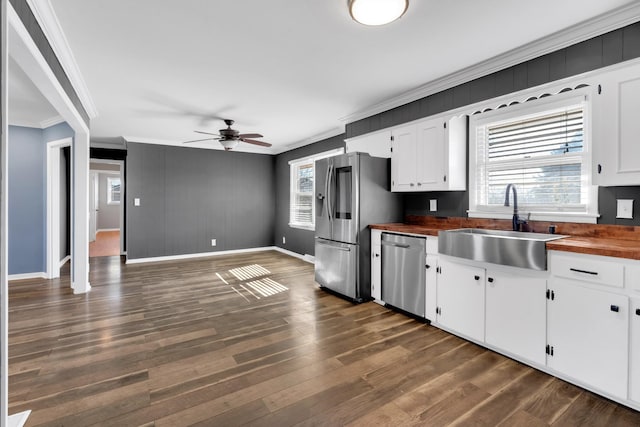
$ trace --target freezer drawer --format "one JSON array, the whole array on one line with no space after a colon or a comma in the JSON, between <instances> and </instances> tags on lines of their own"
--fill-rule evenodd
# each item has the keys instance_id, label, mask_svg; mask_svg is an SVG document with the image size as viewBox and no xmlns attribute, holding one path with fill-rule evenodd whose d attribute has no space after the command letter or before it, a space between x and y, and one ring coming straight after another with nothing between
<instances>
[{"instance_id":1,"label":"freezer drawer","mask_svg":"<svg viewBox=\"0 0 640 427\"><path fill-rule=\"evenodd\" d=\"M315 247L315 280L322 286L352 299L358 299L356 283L357 279L356 275L358 263L358 246L353 244L347 244L319 238L316 238Z\"/></svg>"},{"instance_id":2,"label":"freezer drawer","mask_svg":"<svg viewBox=\"0 0 640 427\"><path fill-rule=\"evenodd\" d=\"M425 297L426 275L425 267L426 257L426 240L421 238L383 233L381 242L382 246L382 299L385 303L421 317L425 317Z\"/></svg>"}]
</instances>

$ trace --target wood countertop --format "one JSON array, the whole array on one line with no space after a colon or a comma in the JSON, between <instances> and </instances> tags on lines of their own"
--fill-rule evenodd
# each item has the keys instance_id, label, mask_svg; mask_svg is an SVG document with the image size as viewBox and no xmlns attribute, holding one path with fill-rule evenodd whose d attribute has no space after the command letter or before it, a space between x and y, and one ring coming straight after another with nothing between
<instances>
[{"instance_id":1,"label":"wood countertop","mask_svg":"<svg viewBox=\"0 0 640 427\"><path fill-rule=\"evenodd\" d=\"M556 233L570 236L546 243L547 250L552 250L640 260L640 227L592 224L556 223ZM459 218L448 218L408 216L406 223L372 224L369 228L400 233L433 236L437 236L439 231L460 228L480 228L510 230L511 220L490 220ZM546 232L551 223L541 222L532 222L533 229L537 232Z\"/></svg>"}]
</instances>

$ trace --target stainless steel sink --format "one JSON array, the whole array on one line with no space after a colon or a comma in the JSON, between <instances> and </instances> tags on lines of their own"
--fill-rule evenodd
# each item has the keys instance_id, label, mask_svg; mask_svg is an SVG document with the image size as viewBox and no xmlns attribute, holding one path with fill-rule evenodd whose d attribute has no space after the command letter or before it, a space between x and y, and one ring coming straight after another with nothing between
<instances>
[{"instance_id":1,"label":"stainless steel sink","mask_svg":"<svg viewBox=\"0 0 640 427\"><path fill-rule=\"evenodd\" d=\"M538 270L547 270L546 242L565 237L564 235L524 232L465 228L452 230L440 231L438 241L439 253L447 255L485 262Z\"/></svg>"}]
</instances>

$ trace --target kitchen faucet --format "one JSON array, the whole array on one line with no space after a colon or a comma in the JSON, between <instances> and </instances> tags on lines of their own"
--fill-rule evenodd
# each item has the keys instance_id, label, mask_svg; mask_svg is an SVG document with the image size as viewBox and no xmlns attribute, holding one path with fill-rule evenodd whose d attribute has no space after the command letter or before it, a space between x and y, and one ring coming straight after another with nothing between
<instances>
[{"instance_id":1,"label":"kitchen faucet","mask_svg":"<svg viewBox=\"0 0 640 427\"><path fill-rule=\"evenodd\" d=\"M512 190L513 194L513 210L512 227L513 231L520 231L520 224L526 224L526 221L519 219L518 212L517 193L515 185L511 183L507 185L505 195L505 201L504 206L510 206L509 201L509 190Z\"/></svg>"}]
</instances>

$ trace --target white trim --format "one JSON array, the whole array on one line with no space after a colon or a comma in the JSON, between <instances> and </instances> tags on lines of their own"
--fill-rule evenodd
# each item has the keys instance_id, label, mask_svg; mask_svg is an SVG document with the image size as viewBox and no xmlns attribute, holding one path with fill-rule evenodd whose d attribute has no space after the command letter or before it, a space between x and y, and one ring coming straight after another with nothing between
<instances>
[{"instance_id":1,"label":"white trim","mask_svg":"<svg viewBox=\"0 0 640 427\"><path fill-rule=\"evenodd\" d=\"M295 143L290 144L284 147L275 147L274 154L278 154L289 151L321 141L327 139L343 134L345 131L345 127L344 122L340 127L334 128L322 133L318 134Z\"/></svg>"},{"instance_id":2,"label":"white trim","mask_svg":"<svg viewBox=\"0 0 640 427\"><path fill-rule=\"evenodd\" d=\"M39 126L41 129L45 129L50 127L64 122L65 121L63 117L59 115L44 120L40 122L39 121Z\"/></svg>"},{"instance_id":3,"label":"white trim","mask_svg":"<svg viewBox=\"0 0 640 427\"><path fill-rule=\"evenodd\" d=\"M97 229L96 234L102 232L116 231L120 231L120 229L118 228L108 228L104 229Z\"/></svg>"},{"instance_id":4,"label":"white trim","mask_svg":"<svg viewBox=\"0 0 640 427\"><path fill-rule=\"evenodd\" d=\"M68 42L60 24L50 0L27 0L27 2L65 72L77 94L90 119L92 119L98 116L97 110Z\"/></svg>"},{"instance_id":5,"label":"white trim","mask_svg":"<svg viewBox=\"0 0 640 427\"><path fill-rule=\"evenodd\" d=\"M344 154L344 147L340 147L342 148L338 148L321 152L311 155L304 157L291 160L288 163L289 165L301 163L305 163L312 160L314 161L330 157L341 154Z\"/></svg>"},{"instance_id":6,"label":"white trim","mask_svg":"<svg viewBox=\"0 0 640 427\"><path fill-rule=\"evenodd\" d=\"M7 427L20 427L24 426L27 420L27 419L31 412L31 410L29 410L14 414L9 416L8 419Z\"/></svg>"},{"instance_id":7,"label":"white trim","mask_svg":"<svg viewBox=\"0 0 640 427\"><path fill-rule=\"evenodd\" d=\"M69 137L62 139L48 142L46 148L46 168L47 173L46 216L47 229L46 234L46 268L47 278L51 279L60 277L60 269L59 265L60 255L60 226L59 228L60 202L59 198L60 190L60 150L64 147L71 147L73 139ZM71 193L67 196L71 199Z\"/></svg>"},{"instance_id":8,"label":"white trim","mask_svg":"<svg viewBox=\"0 0 640 427\"><path fill-rule=\"evenodd\" d=\"M118 171L105 171L97 169L89 169L91 170L100 173L119 175L121 182L121 197L125 196L126 189L125 187L126 183L125 176L125 160L97 159L90 159L90 163L107 164L116 164L120 167ZM125 227L125 208L126 200L122 199L121 200L119 211L120 216L119 221L119 230L124 231ZM120 238L120 255L126 255L125 246L125 233L121 231Z\"/></svg>"},{"instance_id":9,"label":"white trim","mask_svg":"<svg viewBox=\"0 0 640 427\"><path fill-rule=\"evenodd\" d=\"M35 272L31 273L25 273L8 275L8 280L11 281L17 280L34 279L48 279L47 274L46 272Z\"/></svg>"},{"instance_id":10,"label":"white trim","mask_svg":"<svg viewBox=\"0 0 640 427\"><path fill-rule=\"evenodd\" d=\"M315 264L315 257L309 254L302 255L296 252L295 252L276 246L273 247L274 250L282 253L302 260L309 263L314 264Z\"/></svg>"},{"instance_id":11,"label":"white trim","mask_svg":"<svg viewBox=\"0 0 640 427\"><path fill-rule=\"evenodd\" d=\"M60 261L59 266L60 268L65 265L69 260L70 262L71 257L72 256L68 255L61 260Z\"/></svg>"},{"instance_id":12,"label":"white trim","mask_svg":"<svg viewBox=\"0 0 640 427\"><path fill-rule=\"evenodd\" d=\"M269 246L267 247L260 247L244 249L231 250L212 252L197 253L166 256L142 258L127 259L125 263L128 264L133 264L157 262L190 259L196 258L211 257L234 254L255 252L262 251L277 250L276 246Z\"/></svg>"},{"instance_id":13,"label":"white trim","mask_svg":"<svg viewBox=\"0 0 640 427\"><path fill-rule=\"evenodd\" d=\"M8 297L8 239L7 235L8 229L8 143L8 68L9 58L8 51L9 29L7 14L10 7L8 1L0 1L0 121L1 125L0 130L0 425L8 424L8 366L8 308L9 304Z\"/></svg>"},{"instance_id":14,"label":"white trim","mask_svg":"<svg viewBox=\"0 0 640 427\"><path fill-rule=\"evenodd\" d=\"M638 21L640 17L640 2L634 2L607 13L559 31L530 43L432 81L402 94L353 113L339 119L345 123L351 123L400 106L473 80L527 61L606 33Z\"/></svg>"}]
</instances>

